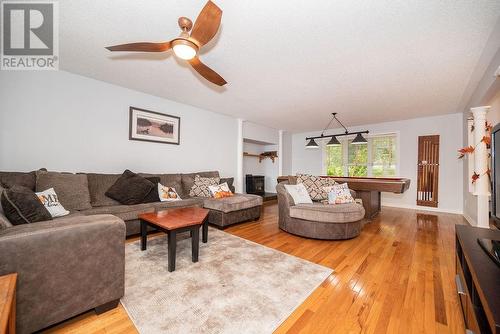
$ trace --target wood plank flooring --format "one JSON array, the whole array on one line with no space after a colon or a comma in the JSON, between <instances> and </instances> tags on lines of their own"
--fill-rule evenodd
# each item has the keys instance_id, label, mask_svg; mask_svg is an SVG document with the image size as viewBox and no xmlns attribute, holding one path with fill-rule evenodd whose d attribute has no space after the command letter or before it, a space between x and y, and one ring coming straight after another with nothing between
<instances>
[{"instance_id":1,"label":"wood plank flooring","mask_svg":"<svg viewBox=\"0 0 500 334\"><path fill-rule=\"evenodd\" d=\"M384 207L380 215L366 225L358 238L344 241L323 241L300 238L281 231L277 225L277 204L265 205L263 215L258 222L245 223L228 228L226 232L331 268L335 270L274 333L464 333L464 327L454 284L454 238L455 224L467 224L462 216L442 213L431 214L412 210ZM46 333L137 333L122 306L98 316L94 312L89 312L51 329Z\"/></svg>"}]
</instances>

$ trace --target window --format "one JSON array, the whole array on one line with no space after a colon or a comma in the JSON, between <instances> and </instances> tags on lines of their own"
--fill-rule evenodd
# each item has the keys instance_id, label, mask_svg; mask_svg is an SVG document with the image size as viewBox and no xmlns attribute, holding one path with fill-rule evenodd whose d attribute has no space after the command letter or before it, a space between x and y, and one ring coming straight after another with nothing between
<instances>
[{"instance_id":1,"label":"window","mask_svg":"<svg viewBox=\"0 0 500 334\"><path fill-rule=\"evenodd\" d=\"M367 137L367 144L352 144L352 139L342 138L338 138L341 143L339 146L324 146L324 162L326 174L332 176L347 176L392 177L397 175L398 165L397 149L398 145L398 138L397 134L388 134Z\"/></svg>"}]
</instances>

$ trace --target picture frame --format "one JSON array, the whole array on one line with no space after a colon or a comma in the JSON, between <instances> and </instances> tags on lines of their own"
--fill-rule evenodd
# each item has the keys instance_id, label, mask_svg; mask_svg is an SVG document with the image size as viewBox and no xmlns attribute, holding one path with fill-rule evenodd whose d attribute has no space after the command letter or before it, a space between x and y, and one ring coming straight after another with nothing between
<instances>
[{"instance_id":1,"label":"picture frame","mask_svg":"<svg viewBox=\"0 0 500 334\"><path fill-rule=\"evenodd\" d=\"M133 107L129 107L129 140L145 141L158 143L180 145L180 117L161 113L149 110Z\"/></svg>"}]
</instances>

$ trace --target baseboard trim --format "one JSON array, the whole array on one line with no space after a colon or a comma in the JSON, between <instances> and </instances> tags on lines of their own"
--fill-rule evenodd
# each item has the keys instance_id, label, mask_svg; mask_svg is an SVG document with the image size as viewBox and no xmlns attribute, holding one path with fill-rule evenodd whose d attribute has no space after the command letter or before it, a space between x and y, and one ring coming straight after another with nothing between
<instances>
[{"instance_id":1,"label":"baseboard trim","mask_svg":"<svg viewBox=\"0 0 500 334\"><path fill-rule=\"evenodd\" d=\"M445 213L458 214L463 215L463 211L461 210L444 209L440 208L426 207L414 205L410 205L393 203L382 203L382 206L409 209L421 211L440 212Z\"/></svg>"},{"instance_id":2,"label":"baseboard trim","mask_svg":"<svg viewBox=\"0 0 500 334\"><path fill-rule=\"evenodd\" d=\"M478 225L477 224L475 220L467 214L464 211L463 216L469 224L469 225L474 227Z\"/></svg>"}]
</instances>

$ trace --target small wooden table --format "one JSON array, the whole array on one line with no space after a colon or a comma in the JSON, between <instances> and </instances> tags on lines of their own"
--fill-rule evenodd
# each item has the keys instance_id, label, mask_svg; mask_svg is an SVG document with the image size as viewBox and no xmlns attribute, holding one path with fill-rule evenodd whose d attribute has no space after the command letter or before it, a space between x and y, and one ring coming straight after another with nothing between
<instances>
[{"instance_id":1,"label":"small wooden table","mask_svg":"<svg viewBox=\"0 0 500 334\"><path fill-rule=\"evenodd\" d=\"M7 274L9 275L0 276L0 333L15 334L16 330L16 291L17 273Z\"/></svg>"},{"instance_id":2,"label":"small wooden table","mask_svg":"<svg viewBox=\"0 0 500 334\"><path fill-rule=\"evenodd\" d=\"M168 271L171 272L175 270L176 250L176 235L181 232L190 231L192 242L192 262L198 262L199 246L199 230L202 225L202 238L203 243L207 243L208 237L208 222L207 218L209 210L197 207L191 207L187 208L182 208L166 210L152 213L148 213L139 215L141 234L141 251L146 250L147 244L147 226L149 225L168 234Z\"/></svg>"}]
</instances>

